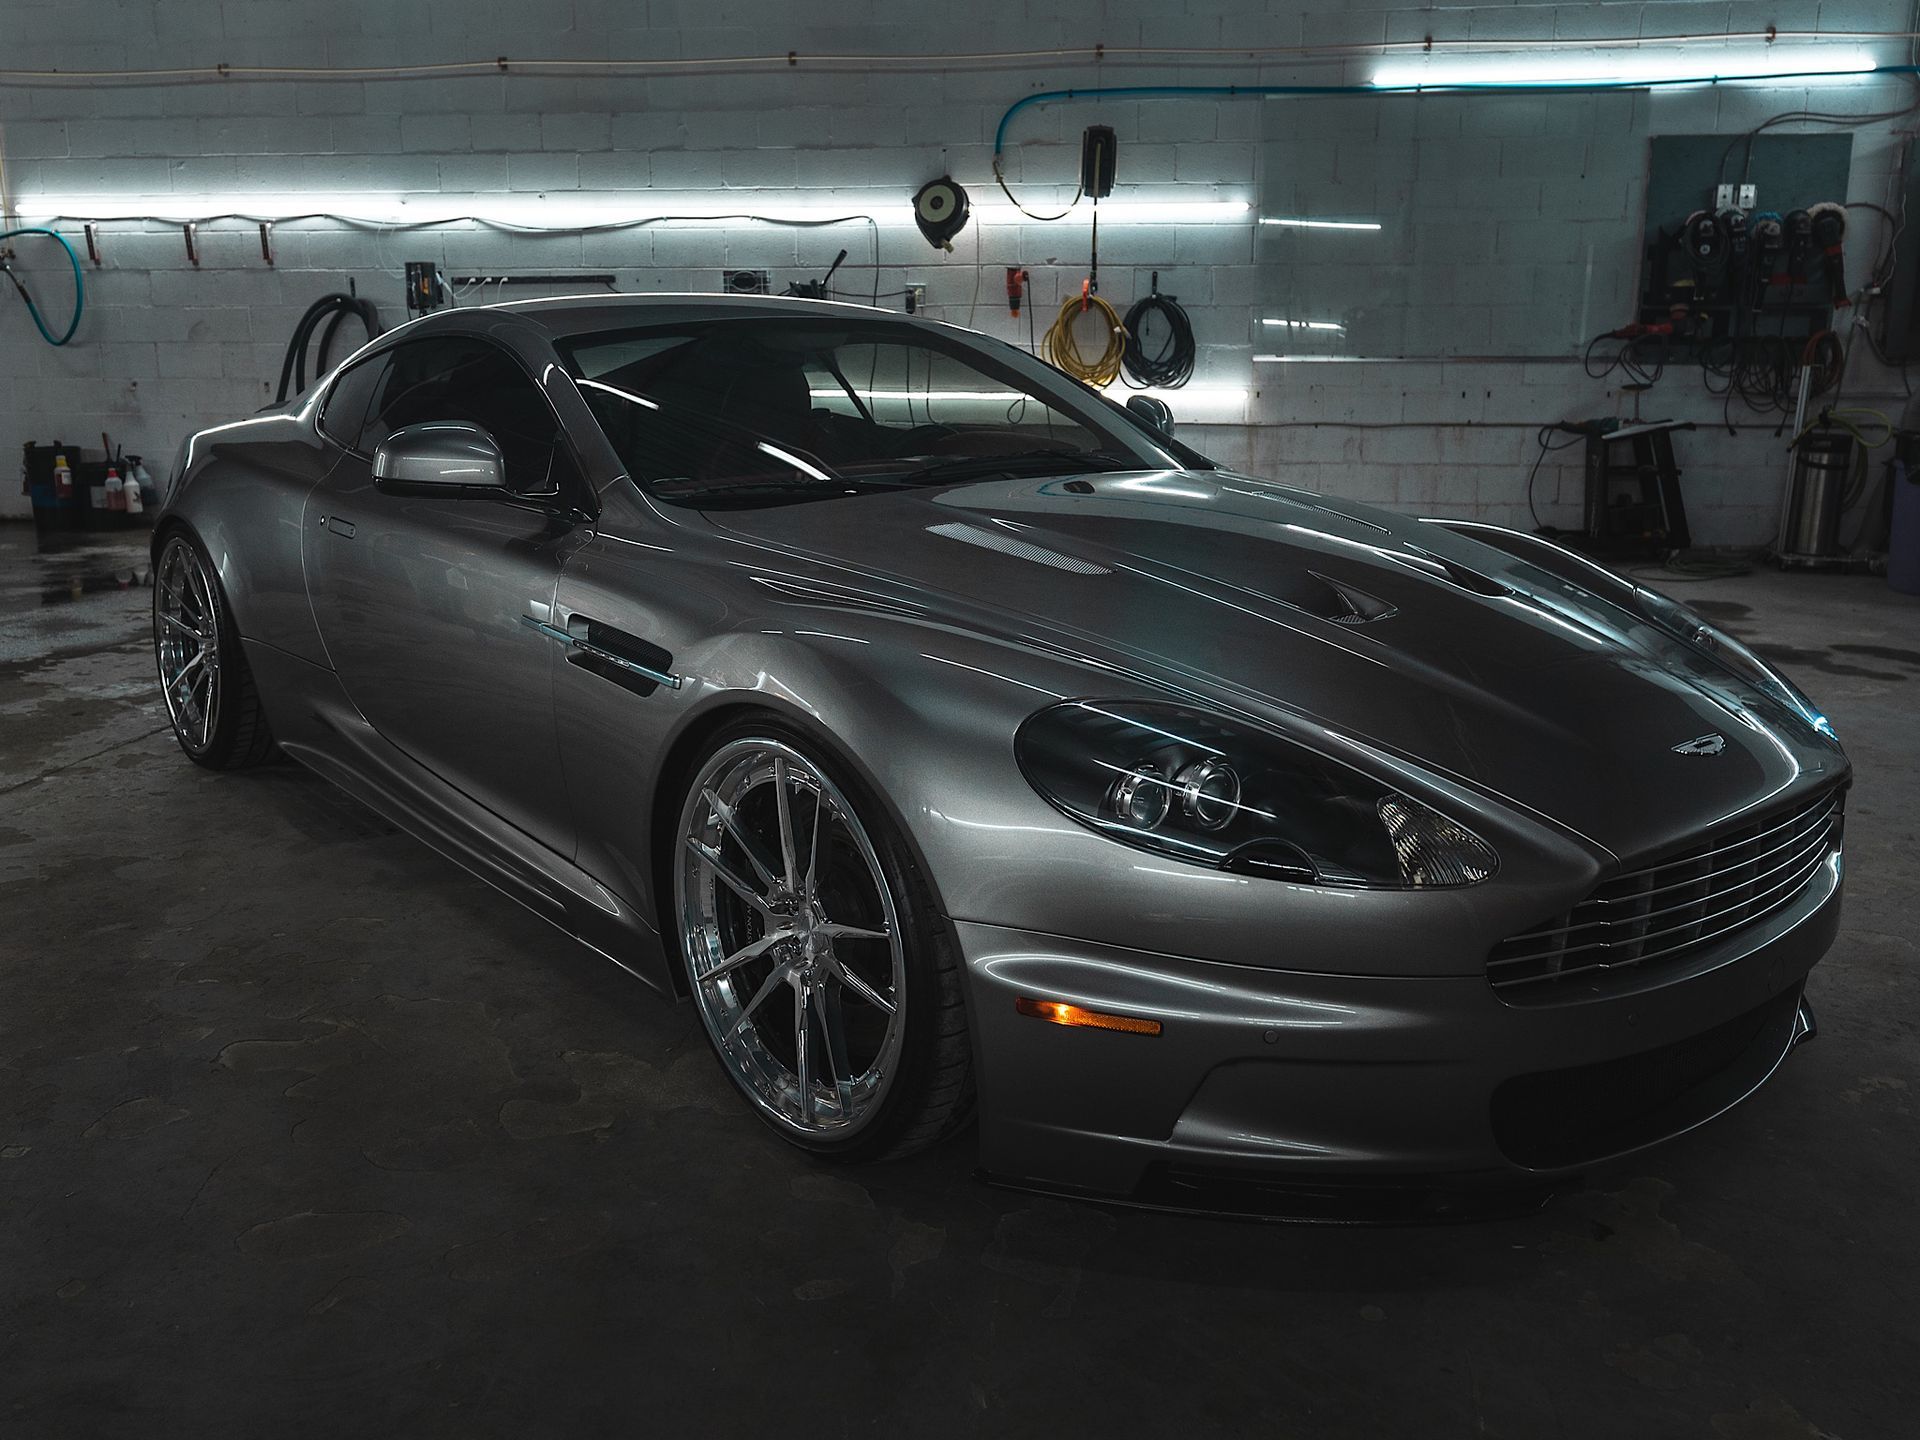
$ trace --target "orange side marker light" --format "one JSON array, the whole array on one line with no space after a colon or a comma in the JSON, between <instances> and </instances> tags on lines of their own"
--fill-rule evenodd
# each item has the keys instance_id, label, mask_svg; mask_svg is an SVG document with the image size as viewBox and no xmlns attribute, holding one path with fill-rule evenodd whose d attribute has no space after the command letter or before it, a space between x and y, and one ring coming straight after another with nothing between
<instances>
[{"instance_id":1,"label":"orange side marker light","mask_svg":"<svg viewBox=\"0 0 1920 1440\"><path fill-rule=\"evenodd\" d=\"M1064 1002L1018 997L1015 1002L1016 1011L1020 1014L1062 1026L1091 1028L1154 1036L1162 1032L1162 1023L1157 1020L1097 1011Z\"/></svg>"}]
</instances>

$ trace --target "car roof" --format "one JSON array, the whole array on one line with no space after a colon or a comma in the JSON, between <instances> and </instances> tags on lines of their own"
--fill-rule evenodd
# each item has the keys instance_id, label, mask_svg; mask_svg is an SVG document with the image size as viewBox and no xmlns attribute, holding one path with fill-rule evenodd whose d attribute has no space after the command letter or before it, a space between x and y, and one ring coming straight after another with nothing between
<instances>
[{"instance_id":1,"label":"car roof","mask_svg":"<svg viewBox=\"0 0 1920 1440\"><path fill-rule=\"evenodd\" d=\"M837 301L756 295L681 294L593 295L509 301L484 307L463 307L458 313L470 314L477 309L497 310L532 322L555 338L636 325L758 316L874 318L913 322L919 318L881 307Z\"/></svg>"}]
</instances>

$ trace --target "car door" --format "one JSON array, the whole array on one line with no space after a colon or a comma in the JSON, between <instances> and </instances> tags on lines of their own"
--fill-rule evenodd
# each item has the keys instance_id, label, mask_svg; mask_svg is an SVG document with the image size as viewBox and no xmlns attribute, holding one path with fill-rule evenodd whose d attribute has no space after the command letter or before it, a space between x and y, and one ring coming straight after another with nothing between
<instances>
[{"instance_id":1,"label":"car door","mask_svg":"<svg viewBox=\"0 0 1920 1440\"><path fill-rule=\"evenodd\" d=\"M384 738L465 795L554 850L570 855L574 837L556 745L552 676L558 648L530 623L548 619L560 568L592 532L583 518L592 505L572 450L544 394L513 354L487 338L455 334L403 343L367 365L383 365L356 440L309 498L303 545L316 623L346 695ZM428 421L464 421L487 429L504 454L509 492L496 499L388 493L372 479L372 452L401 426ZM350 369L341 380L369 388Z\"/></svg>"}]
</instances>

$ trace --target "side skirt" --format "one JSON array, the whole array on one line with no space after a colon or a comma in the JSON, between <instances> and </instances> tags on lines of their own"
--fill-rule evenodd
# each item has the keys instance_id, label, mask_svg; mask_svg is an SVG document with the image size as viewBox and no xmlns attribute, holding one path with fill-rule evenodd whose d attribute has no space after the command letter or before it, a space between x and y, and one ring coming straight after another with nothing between
<instances>
[{"instance_id":1,"label":"side skirt","mask_svg":"<svg viewBox=\"0 0 1920 1440\"><path fill-rule=\"evenodd\" d=\"M243 641L275 737L284 752L432 848L667 996L675 995L658 931L597 880L427 771L381 737L350 702L333 672L263 642Z\"/></svg>"}]
</instances>

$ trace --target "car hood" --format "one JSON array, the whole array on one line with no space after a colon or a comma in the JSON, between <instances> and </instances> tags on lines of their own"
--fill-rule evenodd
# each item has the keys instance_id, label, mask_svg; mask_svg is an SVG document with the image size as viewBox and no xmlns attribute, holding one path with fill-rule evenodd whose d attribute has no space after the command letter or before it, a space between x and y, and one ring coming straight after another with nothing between
<instances>
[{"instance_id":1,"label":"car hood","mask_svg":"<svg viewBox=\"0 0 1920 1440\"><path fill-rule=\"evenodd\" d=\"M1845 775L1845 756L1805 718L1635 605L1462 533L1227 471L1155 471L988 482L708 515L720 529L886 579L954 619L1065 650L1243 710L1291 716L1412 762L1543 817L1625 857L1648 855L1729 818L1780 802ZM1715 733L1727 742L1716 754L1674 748Z\"/></svg>"}]
</instances>

